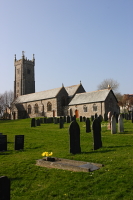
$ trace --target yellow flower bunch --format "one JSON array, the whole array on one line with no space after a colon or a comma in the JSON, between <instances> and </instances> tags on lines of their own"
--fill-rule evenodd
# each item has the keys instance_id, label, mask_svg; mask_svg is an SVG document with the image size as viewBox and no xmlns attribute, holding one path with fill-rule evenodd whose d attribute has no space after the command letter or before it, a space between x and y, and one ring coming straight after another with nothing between
<instances>
[{"instance_id":1,"label":"yellow flower bunch","mask_svg":"<svg viewBox=\"0 0 133 200\"><path fill-rule=\"evenodd\" d=\"M53 155L53 152L48 153L50 152L44 152L43 151L42 156L44 156L48 157Z\"/></svg>"}]
</instances>

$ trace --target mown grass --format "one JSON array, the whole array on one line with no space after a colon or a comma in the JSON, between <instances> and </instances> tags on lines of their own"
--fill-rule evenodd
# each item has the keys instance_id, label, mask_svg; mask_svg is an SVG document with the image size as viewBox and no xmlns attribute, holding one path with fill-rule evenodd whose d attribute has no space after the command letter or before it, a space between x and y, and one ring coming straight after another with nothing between
<instances>
[{"instance_id":1,"label":"mown grass","mask_svg":"<svg viewBox=\"0 0 133 200\"><path fill-rule=\"evenodd\" d=\"M23 119L25 120L7 121L0 121L0 132L7 135L8 141L8 151L4 152L0 152L0 176L8 176L11 181L11 200L46 200L44 199L53 200L63 199L72 200L70 199L79 200L81 199L86 200L132 200L133 198L133 124L129 121L124 120L124 126L125 130L124 133L119 133L112 135L110 131L107 129L107 125L104 121L102 124L102 138L103 146L100 150L92 151L92 134L85 132L85 122L79 122L81 133L80 137L81 139L81 149L82 153L80 154L73 155L69 153L69 137L68 130L69 124L65 124L63 129L59 129L59 124L42 124L40 127L30 128L30 119ZM83 172L74 172L57 169L52 169L36 166L36 160L42 158L41 153L45 151L53 152L54 157L64 158L85 161L104 164L104 167L96 171L87 173ZM14 151L14 136L20 134L24 134L25 138L24 151Z\"/></svg>"}]
</instances>

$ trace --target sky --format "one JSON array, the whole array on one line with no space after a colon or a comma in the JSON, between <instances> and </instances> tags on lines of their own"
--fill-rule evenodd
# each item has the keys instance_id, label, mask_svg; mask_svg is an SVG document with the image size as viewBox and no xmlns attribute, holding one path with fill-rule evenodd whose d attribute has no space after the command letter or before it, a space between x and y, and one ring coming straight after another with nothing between
<instances>
[{"instance_id":1,"label":"sky","mask_svg":"<svg viewBox=\"0 0 133 200\"><path fill-rule=\"evenodd\" d=\"M77 85L81 81L84 88L87 92L95 91L100 83L106 79L115 79L119 84L118 92L122 94L133 94L133 88L132 84L133 76L133 0L37 0L0 0L0 95L6 91L14 90L14 57L15 53L18 60L22 58L22 51L26 52L24 56L31 60L34 53L35 55L35 84L36 92L47 90L60 87L64 84L66 86Z\"/></svg>"}]
</instances>

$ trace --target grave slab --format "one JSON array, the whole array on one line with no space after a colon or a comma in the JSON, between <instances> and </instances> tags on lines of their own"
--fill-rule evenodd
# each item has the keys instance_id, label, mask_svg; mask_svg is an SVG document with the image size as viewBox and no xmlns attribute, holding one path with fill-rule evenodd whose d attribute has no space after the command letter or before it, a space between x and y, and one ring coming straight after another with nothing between
<instances>
[{"instance_id":1,"label":"grave slab","mask_svg":"<svg viewBox=\"0 0 133 200\"><path fill-rule=\"evenodd\" d=\"M40 159L36 161L36 165L38 166L50 168L55 168L59 169L72 171L79 172L91 172L95 170L97 170L104 166L103 164L96 163L92 163L83 161L79 161L66 159L58 158L54 157L50 159L55 161L47 161L47 158L45 157L42 159Z\"/></svg>"}]
</instances>

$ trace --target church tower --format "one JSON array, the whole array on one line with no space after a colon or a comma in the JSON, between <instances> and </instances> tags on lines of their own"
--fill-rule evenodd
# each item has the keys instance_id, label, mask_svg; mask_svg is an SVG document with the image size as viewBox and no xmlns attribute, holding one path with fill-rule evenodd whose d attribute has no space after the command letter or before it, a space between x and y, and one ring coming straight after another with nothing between
<instances>
[{"instance_id":1,"label":"church tower","mask_svg":"<svg viewBox=\"0 0 133 200\"><path fill-rule=\"evenodd\" d=\"M24 51L22 51L22 59L18 60L16 58L16 54L14 59L15 73L14 90L14 99L19 96L22 95L33 93L35 93L35 85L34 70L35 62L34 53L33 55L33 59L31 60L27 60L27 58L25 58Z\"/></svg>"}]
</instances>

